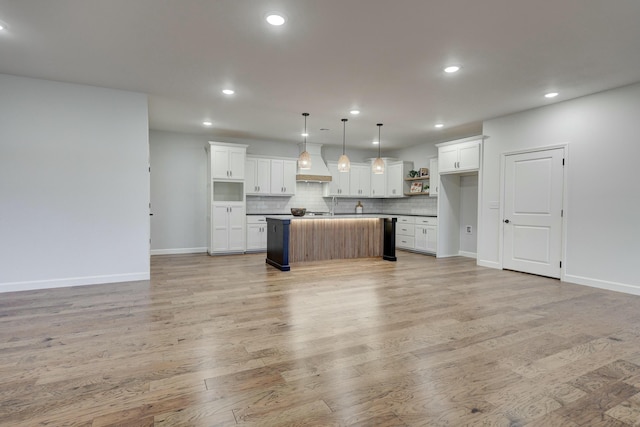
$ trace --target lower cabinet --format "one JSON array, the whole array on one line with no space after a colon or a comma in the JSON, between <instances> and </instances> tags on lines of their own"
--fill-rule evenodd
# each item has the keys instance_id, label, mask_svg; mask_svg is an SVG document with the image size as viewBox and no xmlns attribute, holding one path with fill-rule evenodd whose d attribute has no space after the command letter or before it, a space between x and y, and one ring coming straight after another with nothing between
<instances>
[{"instance_id":1,"label":"lower cabinet","mask_svg":"<svg viewBox=\"0 0 640 427\"><path fill-rule=\"evenodd\" d=\"M245 252L245 227L246 223L245 210L245 206L243 202L212 202L211 221L211 240L209 249L209 253L213 254L218 253L241 252Z\"/></svg>"},{"instance_id":2,"label":"lower cabinet","mask_svg":"<svg viewBox=\"0 0 640 427\"><path fill-rule=\"evenodd\" d=\"M267 250L267 228L266 217L255 215L247 215L246 218L247 227L246 240L246 252L259 252Z\"/></svg>"},{"instance_id":3,"label":"lower cabinet","mask_svg":"<svg viewBox=\"0 0 640 427\"><path fill-rule=\"evenodd\" d=\"M396 247L402 249L408 249L413 250L415 247L415 221L414 217L401 216L403 217L398 217L396 225Z\"/></svg>"},{"instance_id":4,"label":"lower cabinet","mask_svg":"<svg viewBox=\"0 0 640 427\"><path fill-rule=\"evenodd\" d=\"M416 217L415 234L415 250L423 252L435 253L437 245L437 218L425 217Z\"/></svg>"},{"instance_id":5,"label":"lower cabinet","mask_svg":"<svg viewBox=\"0 0 640 427\"><path fill-rule=\"evenodd\" d=\"M431 253L435 254L437 245L437 218L433 217L425 217L399 216L396 225L396 247L399 249L404 249L418 252Z\"/></svg>"}]
</instances>

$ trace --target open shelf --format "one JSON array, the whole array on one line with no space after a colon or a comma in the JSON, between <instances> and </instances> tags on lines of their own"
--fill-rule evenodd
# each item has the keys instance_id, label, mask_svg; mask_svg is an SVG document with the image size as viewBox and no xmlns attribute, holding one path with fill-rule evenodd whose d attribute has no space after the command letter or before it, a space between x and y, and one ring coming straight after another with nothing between
<instances>
[{"instance_id":1,"label":"open shelf","mask_svg":"<svg viewBox=\"0 0 640 427\"><path fill-rule=\"evenodd\" d=\"M404 178L405 181L414 181L429 180L430 178L430 176L426 175L428 176L424 176L412 178Z\"/></svg>"},{"instance_id":2,"label":"open shelf","mask_svg":"<svg viewBox=\"0 0 640 427\"><path fill-rule=\"evenodd\" d=\"M409 193L405 192L404 195L406 196L410 196L429 195L429 192L419 192Z\"/></svg>"}]
</instances>

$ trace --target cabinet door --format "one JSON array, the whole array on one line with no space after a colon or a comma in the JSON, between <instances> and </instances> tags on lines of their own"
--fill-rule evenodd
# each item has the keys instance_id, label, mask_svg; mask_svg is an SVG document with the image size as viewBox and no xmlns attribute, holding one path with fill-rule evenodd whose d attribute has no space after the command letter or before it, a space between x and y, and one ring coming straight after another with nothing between
<instances>
[{"instance_id":1,"label":"cabinet door","mask_svg":"<svg viewBox=\"0 0 640 427\"><path fill-rule=\"evenodd\" d=\"M331 196L345 197L350 195L350 191L349 178L350 173L344 172L339 172L337 163L329 162L327 165L329 171L332 177L332 180L329 184L329 189L326 195Z\"/></svg>"},{"instance_id":2,"label":"cabinet door","mask_svg":"<svg viewBox=\"0 0 640 427\"><path fill-rule=\"evenodd\" d=\"M227 204L212 204L211 223L211 243L210 252L223 252L229 249L229 225L228 220L229 208Z\"/></svg>"},{"instance_id":3,"label":"cabinet door","mask_svg":"<svg viewBox=\"0 0 640 427\"><path fill-rule=\"evenodd\" d=\"M244 148L228 147L228 161L229 179L244 179L245 157L246 152Z\"/></svg>"},{"instance_id":4,"label":"cabinet door","mask_svg":"<svg viewBox=\"0 0 640 427\"><path fill-rule=\"evenodd\" d=\"M387 180L387 197L403 197L403 185L404 185L402 173L403 169L402 163L395 163L387 166L386 170Z\"/></svg>"},{"instance_id":5,"label":"cabinet door","mask_svg":"<svg viewBox=\"0 0 640 427\"><path fill-rule=\"evenodd\" d=\"M228 227L229 233L227 250L232 251L245 251L245 232L246 218L244 205L240 203L240 204L229 204L228 221Z\"/></svg>"},{"instance_id":6,"label":"cabinet door","mask_svg":"<svg viewBox=\"0 0 640 427\"><path fill-rule=\"evenodd\" d=\"M283 182L284 194L289 195L295 195L296 191L296 181L297 165L296 161L288 160L283 160Z\"/></svg>"},{"instance_id":7,"label":"cabinet door","mask_svg":"<svg viewBox=\"0 0 640 427\"><path fill-rule=\"evenodd\" d=\"M370 197L371 191L371 178L370 167L363 165L352 165L351 167L349 181L349 192L351 196L358 197Z\"/></svg>"},{"instance_id":8,"label":"cabinet door","mask_svg":"<svg viewBox=\"0 0 640 427\"><path fill-rule=\"evenodd\" d=\"M371 186L371 197L381 198L385 197L386 191L386 174L373 174L371 167L369 167L370 178Z\"/></svg>"},{"instance_id":9,"label":"cabinet door","mask_svg":"<svg viewBox=\"0 0 640 427\"><path fill-rule=\"evenodd\" d=\"M430 159L430 179L429 184L430 186L429 191L429 195L437 197L439 189L440 182L439 173L438 163L438 159Z\"/></svg>"},{"instance_id":10,"label":"cabinet door","mask_svg":"<svg viewBox=\"0 0 640 427\"><path fill-rule=\"evenodd\" d=\"M247 241L246 248L249 252L249 250L258 250L262 249L261 244L261 231L264 224L247 224Z\"/></svg>"},{"instance_id":11,"label":"cabinet door","mask_svg":"<svg viewBox=\"0 0 640 427\"><path fill-rule=\"evenodd\" d=\"M258 183L257 174L258 166L257 168L258 159L252 158L247 158L245 161L245 193L248 195L254 194L258 194Z\"/></svg>"},{"instance_id":12,"label":"cabinet door","mask_svg":"<svg viewBox=\"0 0 640 427\"><path fill-rule=\"evenodd\" d=\"M271 170L270 174L271 178L270 187L270 194L281 195L284 191L284 187L283 160L271 160Z\"/></svg>"},{"instance_id":13,"label":"cabinet door","mask_svg":"<svg viewBox=\"0 0 640 427\"><path fill-rule=\"evenodd\" d=\"M426 226L426 246L425 250L428 252L436 253L437 245L437 226Z\"/></svg>"},{"instance_id":14,"label":"cabinet door","mask_svg":"<svg viewBox=\"0 0 640 427\"><path fill-rule=\"evenodd\" d=\"M226 179L230 179L229 172L229 158L228 147L218 146L213 145L211 148L211 175L213 178Z\"/></svg>"},{"instance_id":15,"label":"cabinet door","mask_svg":"<svg viewBox=\"0 0 640 427\"><path fill-rule=\"evenodd\" d=\"M415 225L415 249L421 251L427 251L427 234L426 230L427 226L421 225Z\"/></svg>"},{"instance_id":16,"label":"cabinet door","mask_svg":"<svg viewBox=\"0 0 640 427\"><path fill-rule=\"evenodd\" d=\"M257 159L256 172L256 178L257 194L265 195L270 193L271 190L270 185L271 177L270 173L271 169L271 161L268 159Z\"/></svg>"},{"instance_id":17,"label":"cabinet door","mask_svg":"<svg viewBox=\"0 0 640 427\"><path fill-rule=\"evenodd\" d=\"M472 142L468 143L464 143L459 145L458 150L458 169L462 171L463 170L472 170L479 169L480 153L480 145L476 142Z\"/></svg>"},{"instance_id":18,"label":"cabinet door","mask_svg":"<svg viewBox=\"0 0 640 427\"><path fill-rule=\"evenodd\" d=\"M439 170L441 173L452 172L457 170L458 155L458 149L456 145L451 145L449 146L439 147L438 152L438 158Z\"/></svg>"}]
</instances>

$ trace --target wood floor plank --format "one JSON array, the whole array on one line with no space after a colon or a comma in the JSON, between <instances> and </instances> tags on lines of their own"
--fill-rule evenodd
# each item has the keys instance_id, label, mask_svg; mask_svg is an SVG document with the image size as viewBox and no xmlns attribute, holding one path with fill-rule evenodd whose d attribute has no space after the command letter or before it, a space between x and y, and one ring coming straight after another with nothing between
<instances>
[{"instance_id":1,"label":"wood floor plank","mask_svg":"<svg viewBox=\"0 0 640 427\"><path fill-rule=\"evenodd\" d=\"M211 257L203 254L154 256L151 260L151 280L2 294L0 301L0 426L68 425L73 426L382 426L633 426L640 422L640 297L563 283L553 279L480 267L468 258L439 259L398 250L398 262L387 262L376 258L297 263L290 272L281 272L265 264L264 254Z\"/></svg>"}]
</instances>

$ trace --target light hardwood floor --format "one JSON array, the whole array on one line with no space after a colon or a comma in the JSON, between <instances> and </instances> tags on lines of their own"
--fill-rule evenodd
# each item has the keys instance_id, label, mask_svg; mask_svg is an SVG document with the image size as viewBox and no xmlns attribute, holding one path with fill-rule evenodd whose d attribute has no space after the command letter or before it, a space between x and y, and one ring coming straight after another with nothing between
<instances>
[{"instance_id":1,"label":"light hardwood floor","mask_svg":"<svg viewBox=\"0 0 640 427\"><path fill-rule=\"evenodd\" d=\"M0 426L233 426L237 425L282 426L628 426L640 423L640 297L589 288L524 274L476 267L474 260L461 258L441 259L398 251L398 263L369 259L294 264L291 272L281 272L264 264L264 254L216 257L189 255L152 257L152 281L0 294Z\"/></svg>"}]
</instances>

